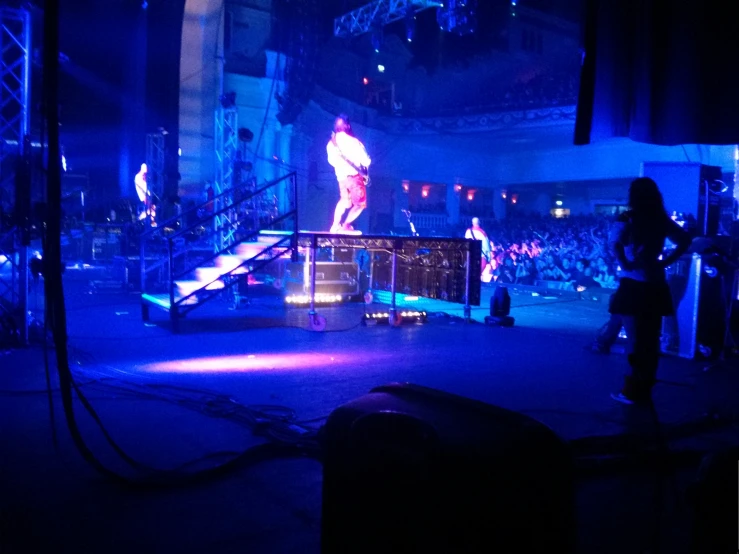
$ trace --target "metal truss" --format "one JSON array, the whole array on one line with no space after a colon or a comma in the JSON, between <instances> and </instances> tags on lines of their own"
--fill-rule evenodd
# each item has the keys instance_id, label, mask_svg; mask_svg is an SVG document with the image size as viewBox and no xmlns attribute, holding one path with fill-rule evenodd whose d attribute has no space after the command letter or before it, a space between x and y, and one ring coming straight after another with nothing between
<instances>
[{"instance_id":1,"label":"metal truss","mask_svg":"<svg viewBox=\"0 0 739 554\"><path fill-rule=\"evenodd\" d=\"M418 12L426 9L443 6L443 2L435 0L376 0L335 19L334 24L334 35L338 37L344 37L357 36L370 31L373 26L379 25L383 26L402 19L407 15L409 8Z\"/></svg>"},{"instance_id":2,"label":"metal truss","mask_svg":"<svg viewBox=\"0 0 739 554\"><path fill-rule=\"evenodd\" d=\"M213 187L216 199L213 208L216 214L233 202L229 194L221 194L233 189L234 181L234 163L238 149L238 111L236 107L224 108L220 107L216 110L215 119L215 157L216 161L215 176ZM225 211L214 218L215 238L214 251L221 252L234 244L235 240L234 235L237 227L232 220L234 216L229 211Z\"/></svg>"},{"instance_id":3,"label":"metal truss","mask_svg":"<svg viewBox=\"0 0 739 554\"><path fill-rule=\"evenodd\" d=\"M25 151L30 130L30 111L29 107L32 52L31 33L31 15L28 11L3 7L0 10L0 165L3 177L0 183L0 206L10 210L14 208L15 157L31 153ZM28 249L23 239L25 230L15 229L2 238L3 250L0 254L2 263L0 269L0 292L13 310L17 308L17 326L20 332L20 342L25 345L28 340Z\"/></svg>"},{"instance_id":4,"label":"metal truss","mask_svg":"<svg viewBox=\"0 0 739 554\"><path fill-rule=\"evenodd\" d=\"M15 245L15 234L16 230L13 228L5 234L0 236L0 316L14 316L13 311L18 304L19 300L18 265L16 262Z\"/></svg>"},{"instance_id":5,"label":"metal truss","mask_svg":"<svg viewBox=\"0 0 739 554\"><path fill-rule=\"evenodd\" d=\"M24 137L30 132L30 115L29 104L31 69L31 17L28 11L1 7L0 12L0 133L0 163L4 169L13 165L8 163L16 154L23 154ZM12 208L14 177L14 171L3 171L4 178L0 183L0 201L7 208Z\"/></svg>"},{"instance_id":6,"label":"metal truss","mask_svg":"<svg viewBox=\"0 0 739 554\"><path fill-rule=\"evenodd\" d=\"M165 153L166 155L165 136L162 132L146 134L146 157L145 161L147 166L147 187L156 199L163 200L163 196L165 189L166 172L165 171Z\"/></svg>"}]
</instances>

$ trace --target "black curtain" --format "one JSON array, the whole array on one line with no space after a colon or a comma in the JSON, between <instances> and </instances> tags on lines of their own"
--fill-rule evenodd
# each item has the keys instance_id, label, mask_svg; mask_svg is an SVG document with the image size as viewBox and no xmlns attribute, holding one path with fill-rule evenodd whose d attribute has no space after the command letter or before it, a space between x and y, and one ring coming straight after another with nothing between
<instances>
[{"instance_id":1,"label":"black curtain","mask_svg":"<svg viewBox=\"0 0 739 554\"><path fill-rule=\"evenodd\" d=\"M167 152L165 163L165 170L167 174L165 195L169 197L177 194L179 175L178 171L180 64L182 25L184 16L185 0L149 0L148 7L146 103L147 107L146 120L146 132L155 132L161 127L168 132L165 140Z\"/></svg>"},{"instance_id":2,"label":"black curtain","mask_svg":"<svg viewBox=\"0 0 739 554\"><path fill-rule=\"evenodd\" d=\"M739 109L736 88L739 51L739 34L734 30L739 17L739 4L715 0L587 0L584 19L584 51L574 144L584 144L612 137L628 137L636 141L661 145L698 144L739 144Z\"/></svg>"}]
</instances>

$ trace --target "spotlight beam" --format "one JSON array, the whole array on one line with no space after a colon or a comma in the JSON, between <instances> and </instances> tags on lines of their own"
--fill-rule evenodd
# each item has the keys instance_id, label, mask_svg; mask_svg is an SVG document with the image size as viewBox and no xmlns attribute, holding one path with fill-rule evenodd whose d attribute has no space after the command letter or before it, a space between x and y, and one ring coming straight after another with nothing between
<instances>
[{"instance_id":1,"label":"spotlight beam","mask_svg":"<svg viewBox=\"0 0 739 554\"><path fill-rule=\"evenodd\" d=\"M342 37L358 36L368 32L376 25L386 25L405 18L409 9L413 9L416 13L428 9L442 6L444 2L436 0L376 0L335 19L334 24L334 36Z\"/></svg>"}]
</instances>

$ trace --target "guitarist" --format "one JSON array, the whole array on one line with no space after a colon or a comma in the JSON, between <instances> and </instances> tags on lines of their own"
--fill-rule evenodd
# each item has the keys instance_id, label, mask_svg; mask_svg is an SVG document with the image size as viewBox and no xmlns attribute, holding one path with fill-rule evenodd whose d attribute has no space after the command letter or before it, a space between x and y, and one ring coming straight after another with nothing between
<instances>
[{"instance_id":1,"label":"guitarist","mask_svg":"<svg viewBox=\"0 0 739 554\"><path fill-rule=\"evenodd\" d=\"M371 162L363 144L353 134L350 122L346 115L342 114L336 118L331 139L327 145L328 162L333 166L339 185L340 199L336 206L333 223L330 232L335 233L345 230L353 230L352 224L367 206L367 187L369 180L367 169Z\"/></svg>"}]
</instances>

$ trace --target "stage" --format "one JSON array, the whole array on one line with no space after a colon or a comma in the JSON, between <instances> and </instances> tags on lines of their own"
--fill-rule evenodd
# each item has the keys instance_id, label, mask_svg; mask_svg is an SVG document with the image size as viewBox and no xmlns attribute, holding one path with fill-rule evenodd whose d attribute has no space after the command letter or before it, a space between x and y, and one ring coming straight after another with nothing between
<instances>
[{"instance_id":1,"label":"stage","mask_svg":"<svg viewBox=\"0 0 739 554\"><path fill-rule=\"evenodd\" d=\"M315 425L337 407L384 383L407 381L450 392L527 414L545 423L571 443L579 461L578 498L579 552L609 554L637 551L650 534L655 475L653 466L635 464L627 473L621 465L601 465L603 456L620 456L631 449L652 448L655 432L650 413L611 402L608 394L619 388L626 361L622 355L601 356L583 349L606 318L606 303L576 298L534 296L529 292L512 295L513 328L491 327L448 314L430 312L426 324L361 326L364 311L387 309L387 305L355 303L321 309L328 322L324 333L311 332L305 308L285 306L280 292L268 286L241 309L209 303L195 317L183 319L180 335L171 335L166 314L154 315L147 325L140 321L138 295L117 292L90 294L85 282L66 279L71 360L75 373L112 437L134 458L157 468L172 468L197 458L192 470L222 462L231 454L261 441L244 428L206 411L97 387L96 383L123 382L188 390L198 404L214 391L249 405L281 405L294 409L299 420ZM2 532L22 535L26 551L66 550L105 553L173 551L184 552L319 553L321 465L311 460L270 461L198 487L166 492L138 492L105 483L78 455L63 424L58 395L54 396L59 448L53 446L46 395L37 392L45 389L42 351L37 347L3 355L0 440L9 447L0 458ZM693 478L700 452L739 439L732 427L706 416L737 417L734 394L739 376L734 365L703 372L704 365L676 358L664 358L655 395L656 408L675 460L681 489ZM664 552L686 553L689 508L670 493L666 504ZM82 415L79 420L84 437L107 465L125 471L88 416Z\"/></svg>"}]
</instances>

